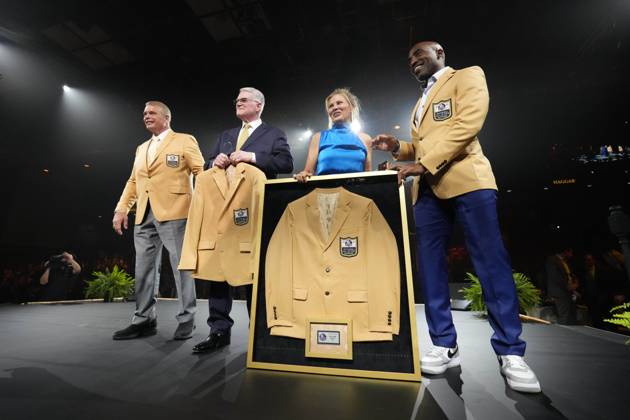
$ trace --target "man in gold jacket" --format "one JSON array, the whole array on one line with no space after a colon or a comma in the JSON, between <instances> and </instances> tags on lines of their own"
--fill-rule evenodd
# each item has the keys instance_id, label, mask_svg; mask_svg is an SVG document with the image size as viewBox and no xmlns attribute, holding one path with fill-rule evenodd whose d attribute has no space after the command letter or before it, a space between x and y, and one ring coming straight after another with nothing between
<instances>
[{"instance_id":1,"label":"man in gold jacket","mask_svg":"<svg viewBox=\"0 0 630 420\"><path fill-rule=\"evenodd\" d=\"M497 187L489 161L483 153L477 136L483 126L488 110L489 96L484 73L480 66L456 70L445 66L445 51L437 42L425 41L414 44L408 54L409 69L422 85L421 95L411 115L412 142L402 142L390 135L380 135L373 139L373 148L392 152L397 160L413 160L413 164L395 165L401 181L408 176L414 176L414 212L418 241L419 268L422 279L426 314L430 334L434 347L421 359L423 373L438 374L461 363L457 337L450 310L446 249L455 219L462 225L468 250L482 286L490 324L494 330L491 343L509 387L520 392L540 392L540 385L535 374L523 359L526 344L520 337L522 329L518 314L519 308L509 256L503 244L496 209Z\"/></svg>"},{"instance_id":2,"label":"man in gold jacket","mask_svg":"<svg viewBox=\"0 0 630 420\"><path fill-rule=\"evenodd\" d=\"M184 234L192 193L192 177L203 170L204 160L195 138L191 135L178 133L170 129L171 112L163 102L151 101L146 103L143 120L147 129L153 136L137 148L132 171L115 210L112 227L121 236L123 227L128 228L128 212L136 204L134 242L136 254L135 277L136 310L130 326L114 333L114 340L131 339L156 333L155 284L159 252L163 246L168 250L179 301L179 308L177 316L178 326L174 334L174 339L183 340L191 337L195 326L196 297L194 281L189 272L180 272L177 268L180 258Z\"/></svg>"}]
</instances>

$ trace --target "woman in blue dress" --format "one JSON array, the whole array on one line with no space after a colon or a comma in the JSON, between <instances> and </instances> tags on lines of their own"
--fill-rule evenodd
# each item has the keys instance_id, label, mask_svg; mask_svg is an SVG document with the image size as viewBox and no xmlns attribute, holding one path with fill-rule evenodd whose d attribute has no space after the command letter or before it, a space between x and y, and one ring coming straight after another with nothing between
<instances>
[{"instance_id":1,"label":"woman in blue dress","mask_svg":"<svg viewBox=\"0 0 630 420\"><path fill-rule=\"evenodd\" d=\"M314 134L310 142L308 153L304 170L294 176L299 182L306 182L310 176L315 175L337 174L367 171L371 171L371 139L368 134L361 132L355 133L351 128L352 121L358 121L360 107L357 97L345 88L337 88L325 99L325 105L329 120L329 129Z\"/></svg>"}]
</instances>

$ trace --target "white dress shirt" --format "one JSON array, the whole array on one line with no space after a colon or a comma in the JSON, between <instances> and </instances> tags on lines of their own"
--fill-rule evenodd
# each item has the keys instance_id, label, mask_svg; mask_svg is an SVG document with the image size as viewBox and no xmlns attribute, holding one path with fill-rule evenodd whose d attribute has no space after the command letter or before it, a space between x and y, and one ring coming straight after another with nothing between
<instances>
[{"instance_id":1,"label":"white dress shirt","mask_svg":"<svg viewBox=\"0 0 630 420\"><path fill-rule=\"evenodd\" d=\"M162 132L157 136L153 135L152 139L151 137L151 142L148 149L148 163L150 164L155 159L155 155L160 144L164 139L166 137L170 130L170 128L168 128Z\"/></svg>"},{"instance_id":2,"label":"white dress shirt","mask_svg":"<svg viewBox=\"0 0 630 420\"><path fill-rule=\"evenodd\" d=\"M260 118L258 119L248 123L244 122L243 121L242 126L239 132L237 138L239 138L246 124L250 124L249 125L247 136L249 138L255 129L259 127L262 123L262 121ZM251 152L248 152L252 154L252 163L256 163L256 157L255 153Z\"/></svg>"},{"instance_id":3,"label":"white dress shirt","mask_svg":"<svg viewBox=\"0 0 630 420\"><path fill-rule=\"evenodd\" d=\"M416 124L418 124L422 115L426 100L430 91L433 86L437 81L442 74L447 71L451 67L446 66L432 75L428 80L427 85L423 92L420 104L417 111L415 116L415 120Z\"/></svg>"}]
</instances>

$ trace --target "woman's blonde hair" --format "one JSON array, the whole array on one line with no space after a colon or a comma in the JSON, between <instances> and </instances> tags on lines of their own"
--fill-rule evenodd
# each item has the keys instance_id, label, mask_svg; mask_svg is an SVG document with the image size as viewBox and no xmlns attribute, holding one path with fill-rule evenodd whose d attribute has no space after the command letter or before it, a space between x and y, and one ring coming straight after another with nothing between
<instances>
[{"instance_id":1,"label":"woman's blonde hair","mask_svg":"<svg viewBox=\"0 0 630 420\"><path fill-rule=\"evenodd\" d=\"M350 105L352 110L351 113L351 122L359 122L360 112L360 103L358 98L347 88L336 88L326 97L325 102L325 110L328 115L328 103L331 98L336 95L340 95L345 98ZM331 119L329 115L329 128L331 128L333 124Z\"/></svg>"}]
</instances>

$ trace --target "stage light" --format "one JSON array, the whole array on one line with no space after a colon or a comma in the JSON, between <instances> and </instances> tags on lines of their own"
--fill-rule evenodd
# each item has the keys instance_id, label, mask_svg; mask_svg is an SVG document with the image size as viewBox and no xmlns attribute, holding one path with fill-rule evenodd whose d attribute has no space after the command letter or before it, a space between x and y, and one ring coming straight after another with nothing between
<instances>
[{"instance_id":1,"label":"stage light","mask_svg":"<svg viewBox=\"0 0 630 420\"><path fill-rule=\"evenodd\" d=\"M81 165L85 168L90 168L91 166L92 165L86 164Z\"/></svg>"},{"instance_id":2,"label":"stage light","mask_svg":"<svg viewBox=\"0 0 630 420\"><path fill-rule=\"evenodd\" d=\"M359 121L353 121L351 124L351 128L353 132L358 133L361 129L362 127Z\"/></svg>"},{"instance_id":3,"label":"stage light","mask_svg":"<svg viewBox=\"0 0 630 420\"><path fill-rule=\"evenodd\" d=\"M49 174L49 170L47 169L43 169L42 172L42 174L47 175Z\"/></svg>"},{"instance_id":4,"label":"stage light","mask_svg":"<svg viewBox=\"0 0 630 420\"><path fill-rule=\"evenodd\" d=\"M396 130L398 130L402 127L399 125L395 125L394 128Z\"/></svg>"},{"instance_id":5,"label":"stage light","mask_svg":"<svg viewBox=\"0 0 630 420\"><path fill-rule=\"evenodd\" d=\"M68 92L71 88L67 85L65 83L62 87L62 88L64 92Z\"/></svg>"},{"instance_id":6,"label":"stage light","mask_svg":"<svg viewBox=\"0 0 630 420\"><path fill-rule=\"evenodd\" d=\"M543 188L546 192L549 188L545 186L545 187Z\"/></svg>"},{"instance_id":7,"label":"stage light","mask_svg":"<svg viewBox=\"0 0 630 420\"><path fill-rule=\"evenodd\" d=\"M300 136L300 140L303 141L305 141L309 139L310 139L313 134L312 130L308 129L303 132L304 133Z\"/></svg>"},{"instance_id":8,"label":"stage light","mask_svg":"<svg viewBox=\"0 0 630 420\"><path fill-rule=\"evenodd\" d=\"M592 186L593 185L589 184L588 183L587 188L591 188Z\"/></svg>"},{"instance_id":9,"label":"stage light","mask_svg":"<svg viewBox=\"0 0 630 420\"><path fill-rule=\"evenodd\" d=\"M560 229L560 225L556 225L556 229Z\"/></svg>"},{"instance_id":10,"label":"stage light","mask_svg":"<svg viewBox=\"0 0 630 420\"><path fill-rule=\"evenodd\" d=\"M507 193L511 193L512 191L513 190L509 189L508 188Z\"/></svg>"}]
</instances>

